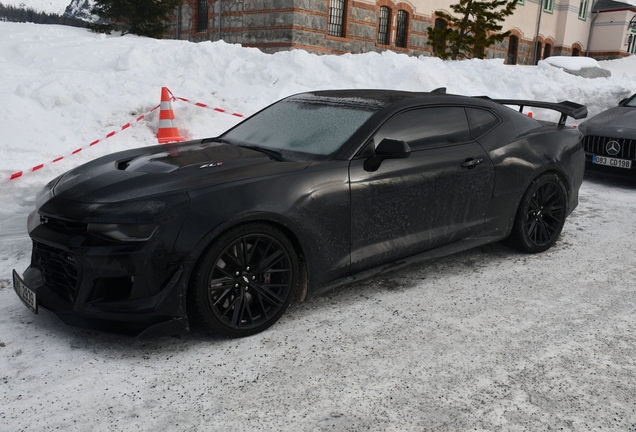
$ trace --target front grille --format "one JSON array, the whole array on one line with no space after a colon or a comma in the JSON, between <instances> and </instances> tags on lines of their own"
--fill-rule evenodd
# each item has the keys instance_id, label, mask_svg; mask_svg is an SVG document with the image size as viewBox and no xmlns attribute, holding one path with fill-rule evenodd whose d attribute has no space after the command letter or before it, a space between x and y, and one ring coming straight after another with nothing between
<instances>
[{"instance_id":1,"label":"front grille","mask_svg":"<svg viewBox=\"0 0 636 432\"><path fill-rule=\"evenodd\" d=\"M76 297L78 277L78 266L76 262L76 258L71 254L65 251L36 242L33 242L33 260L42 270L44 281L44 285L65 299L74 302Z\"/></svg>"},{"instance_id":2,"label":"front grille","mask_svg":"<svg viewBox=\"0 0 636 432\"><path fill-rule=\"evenodd\" d=\"M615 138L595 136L585 136L583 140L583 145L586 152L598 155L623 159L636 159L636 140L621 138ZM620 146L620 150L616 155L612 155L607 152L606 147L610 141L616 141Z\"/></svg>"}]
</instances>

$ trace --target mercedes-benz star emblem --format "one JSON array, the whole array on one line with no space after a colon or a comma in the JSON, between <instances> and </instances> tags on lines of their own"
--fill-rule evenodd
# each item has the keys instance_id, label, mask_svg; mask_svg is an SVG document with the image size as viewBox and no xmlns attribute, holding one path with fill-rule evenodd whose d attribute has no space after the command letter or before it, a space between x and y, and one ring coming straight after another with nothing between
<instances>
[{"instance_id":1,"label":"mercedes-benz star emblem","mask_svg":"<svg viewBox=\"0 0 636 432\"><path fill-rule=\"evenodd\" d=\"M617 141L613 140L609 141L606 145L606 150L608 154L612 156L616 156L620 151L620 145Z\"/></svg>"}]
</instances>

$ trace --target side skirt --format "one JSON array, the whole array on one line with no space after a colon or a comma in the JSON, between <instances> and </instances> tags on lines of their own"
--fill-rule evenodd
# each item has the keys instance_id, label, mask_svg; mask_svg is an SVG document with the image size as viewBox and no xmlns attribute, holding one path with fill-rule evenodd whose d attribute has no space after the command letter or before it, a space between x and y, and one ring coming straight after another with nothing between
<instances>
[{"instance_id":1,"label":"side skirt","mask_svg":"<svg viewBox=\"0 0 636 432\"><path fill-rule=\"evenodd\" d=\"M487 244L496 242L504 239L508 236L494 235L490 236L481 236L468 238L443 246L414 255L407 258L380 266L343 278L337 280L327 285L308 293L307 299L318 295L332 289L395 270L409 265L415 263L444 257Z\"/></svg>"}]
</instances>

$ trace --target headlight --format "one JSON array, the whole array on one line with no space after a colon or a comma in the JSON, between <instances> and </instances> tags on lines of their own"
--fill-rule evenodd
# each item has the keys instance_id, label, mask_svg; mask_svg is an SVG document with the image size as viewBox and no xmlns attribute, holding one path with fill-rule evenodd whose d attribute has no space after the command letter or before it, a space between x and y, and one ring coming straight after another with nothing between
<instances>
[{"instance_id":1,"label":"headlight","mask_svg":"<svg viewBox=\"0 0 636 432\"><path fill-rule=\"evenodd\" d=\"M142 225L134 224L112 224L90 223L89 222L87 231L90 233L103 235L119 241L132 241L136 242L149 240L158 228L158 225L154 224L146 224Z\"/></svg>"}]
</instances>

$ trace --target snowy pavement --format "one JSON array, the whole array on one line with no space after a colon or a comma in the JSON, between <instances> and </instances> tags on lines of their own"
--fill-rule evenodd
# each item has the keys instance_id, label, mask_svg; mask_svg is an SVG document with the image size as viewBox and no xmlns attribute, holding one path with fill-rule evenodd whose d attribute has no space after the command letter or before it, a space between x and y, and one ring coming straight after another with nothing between
<instances>
[{"instance_id":1,"label":"snowy pavement","mask_svg":"<svg viewBox=\"0 0 636 432\"><path fill-rule=\"evenodd\" d=\"M180 338L166 337L145 342L69 328L46 310L36 317L20 303L5 279L0 290L0 343L0 423L12 430L300 430L304 431L413 430L634 430L636 426L636 307L635 182L623 182L595 177L584 182L580 205L568 220L561 238L554 248L540 255L525 255L495 244L351 285L291 307L281 321L265 333L239 340L214 339L195 332Z\"/></svg>"}]
</instances>

